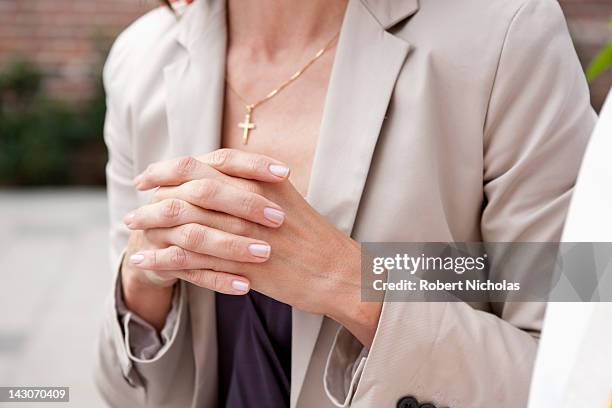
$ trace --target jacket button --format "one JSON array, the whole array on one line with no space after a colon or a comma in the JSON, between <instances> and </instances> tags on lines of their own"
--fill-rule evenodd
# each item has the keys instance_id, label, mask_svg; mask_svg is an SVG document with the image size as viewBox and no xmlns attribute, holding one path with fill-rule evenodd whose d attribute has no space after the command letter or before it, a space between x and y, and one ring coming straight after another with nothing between
<instances>
[{"instance_id":1,"label":"jacket button","mask_svg":"<svg viewBox=\"0 0 612 408\"><path fill-rule=\"evenodd\" d=\"M436 406L430 403L424 403L419 406L419 408L436 408Z\"/></svg>"},{"instance_id":2,"label":"jacket button","mask_svg":"<svg viewBox=\"0 0 612 408\"><path fill-rule=\"evenodd\" d=\"M410 396L405 396L398 400L396 407L399 408L419 408L419 406L418 402L414 397Z\"/></svg>"}]
</instances>

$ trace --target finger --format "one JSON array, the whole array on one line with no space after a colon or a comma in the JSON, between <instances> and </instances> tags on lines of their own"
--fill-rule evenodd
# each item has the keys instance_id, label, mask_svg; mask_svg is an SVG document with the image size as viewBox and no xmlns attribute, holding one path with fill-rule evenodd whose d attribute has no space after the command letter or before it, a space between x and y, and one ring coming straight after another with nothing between
<instances>
[{"instance_id":1,"label":"finger","mask_svg":"<svg viewBox=\"0 0 612 408\"><path fill-rule=\"evenodd\" d=\"M192 223L172 228L165 228L145 230L146 237L149 241L158 245L175 245L187 250L232 261L259 263L264 262L270 257L271 249L269 244L263 241L236 235L198 224Z\"/></svg>"},{"instance_id":2,"label":"finger","mask_svg":"<svg viewBox=\"0 0 612 408\"><path fill-rule=\"evenodd\" d=\"M141 230L155 228L167 228L189 223L199 223L207 225L203 220L221 213L204 209L177 198L168 198L145 205L130 212L124 218L124 222L128 228L135 230Z\"/></svg>"},{"instance_id":3,"label":"finger","mask_svg":"<svg viewBox=\"0 0 612 408\"><path fill-rule=\"evenodd\" d=\"M146 170L134 178L134 184L138 190L146 190L161 186L176 186L188 181L207 177L211 178L220 177L220 173L209 166L194 158L189 156L188 156L157 162L149 165Z\"/></svg>"},{"instance_id":4,"label":"finger","mask_svg":"<svg viewBox=\"0 0 612 408\"><path fill-rule=\"evenodd\" d=\"M244 152L232 149L219 149L197 159L193 157L187 156L151 164L146 170L134 179L135 186L140 190L146 190L160 186L175 186L191 180L201 179L205 177L220 178L221 173L235 177L271 182L278 182L286 180L290 173L289 168L281 162L259 154Z\"/></svg>"},{"instance_id":5,"label":"finger","mask_svg":"<svg viewBox=\"0 0 612 408\"><path fill-rule=\"evenodd\" d=\"M267 182L280 182L285 180L289 177L290 171L287 165L279 161L260 154L242 151L234 149L219 149L197 158L198 159L225 174L235 177L257 180Z\"/></svg>"},{"instance_id":6,"label":"finger","mask_svg":"<svg viewBox=\"0 0 612 408\"><path fill-rule=\"evenodd\" d=\"M250 284L249 280L243 277L223 272L206 269L198 269L194 270L178 270L171 273L178 278L189 282L195 285L221 293L232 295L242 295L247 293L250 289Z\"/></svg>"},{"instance_id":7,"label":"finger","mask_svg":"<svg viewBox=\"0 0 612 408\"><path fill-rule=\"evenodd\" d=\"M207 179L190 181L171 189L160 189L153 200L158 201L169 198L177 198L202 208L222 212L228 214L269 227L278 227L284 222L285 214L279 205L258 194L217 180Z\"/></svg>"},{"instance_id":8,"label":"finger","mask_svg":"<svg viewBox=\"0 0 612 408\"><path fill-rule=\"evenodd\" d=\"M201 224L212 228L247 237L255 236L258 230L258 226L255 223L217 211L207 210L176 198L171 198L143 206L129 213L124 219L125 224L132 230L141 230L159 228L168 228L191 223Z\"/></svg>"},{"instance_id":9,"label":"finger","mask_svg":"<svg viewBox=\"0 0 612 408\"><path fill-rule=\"evenodd\" d=\"M228 272L232 272L236 270L237 263L223 259L186 250L177 246L171 246L163 249L147 250L143 250L132 254L129 258L130 263L139 269L159 271L168 271L192 269L203 269L222 270Z\"/></svg>"}]
</instances>

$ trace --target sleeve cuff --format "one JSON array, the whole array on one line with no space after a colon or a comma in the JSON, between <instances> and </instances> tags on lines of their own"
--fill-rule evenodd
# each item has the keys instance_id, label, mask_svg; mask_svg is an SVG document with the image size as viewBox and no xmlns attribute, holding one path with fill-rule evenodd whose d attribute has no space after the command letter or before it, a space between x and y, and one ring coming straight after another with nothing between
<instances>
[{"instance_id":1,"label":"sleeve cuff","mask_svg":"<svg viewBox=\"0 0 612 408\"><path fill-rule=\"evenodd\" d=\"M428 359L436 342L439 326L447 304L441 303L426 303L384 302L375 336L372 345L369 349L363 346L346 328L342 327L338 330L327 360L324 377L324 388L329 399L336 407L349 407L357 401L363 399L365 394L375 393L379 398L382 394L392 404L403 396L402 391L410 391L414 394L423 391L423 385L413 379L417 377L422 363ZM410 356L418 356L406 363L410 368L402 382L402 387L409 388L402 390L392 386L389 376L395 376L397 355L393 354L402 349L402 354Z\"/></svg>"},{"instance_id":2,"label":"sleeve cuff","mask_svg":"<svg viewBox=\"0 0 612 408\"><path fill-rule=\"evenodd\" d=\"M121 279L119 277L116 282L115 301L117 315L122 326L128 358L134 362L143 363L155 361L157 356L163 354L169 346L176 335L177 323L181 314L182 295L181 285L176 285L174 290L171 309L166 319L165 325L159 334L155 328L139 316L128 309L123 300L122 293Z\"/></svg>"},{"instance_id":3,"label":"sleeve cuff","mask_svg":"<svg viewBox=\"0 0 612 408\"><path fill-rule=\"evenodd\" d=\"M347 329L341 326L335 336L325 369L324 378L325 391L332 402L335 406L344 408L349 406L364 368L368 353L368 349L361 344Z\"/></svg>"},{"instance_id":4,"label":"sleeve cuff","mask_svg":"<svg viewBox=\"0 0 612 408\"><path fill-rule=\"evenodd\" d=\"M143 406L168 406L167 401L174 401L176 406L189 406L194 395L193 384L188 381L181 381L182 375L191 378L195 374L188 301L189 294L187 284L183 281L179 282L173 300L173 309L177 312L173 323L167 322L163 334L157 339L162 346L151 358L141 358L133 353L130 346L135 335L134 328L137 323L133 313L127 318L130 314L125 305L121 306L117 294L120 260L115 271L114 292L110 293L105 314L104 339L108 343L101 346L101 362L107 369L98 376L99 387L103 389L109 401L113 400L115 393L117 398L121 398L122 394L136 396ZM205 338L202 342L210 347L210 343ZM120 389L126 383L131 389Z\"/></svg>"}]
</instances>

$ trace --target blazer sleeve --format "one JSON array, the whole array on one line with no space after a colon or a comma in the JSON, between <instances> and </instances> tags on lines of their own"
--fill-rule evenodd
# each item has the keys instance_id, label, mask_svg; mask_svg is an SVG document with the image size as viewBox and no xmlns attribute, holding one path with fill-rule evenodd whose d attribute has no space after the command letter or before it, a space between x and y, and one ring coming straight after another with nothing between
<instances>
[{"instance_id":1,"label":"blazer sleeve","mask_svg":"<svg viewBox=\"0 0 612 408\"><path fill-rule=\"evenodd\" d=\"M184 285L180 290L177 318L171 338L153 358L144 360L132 355L129 345L128 331L120 324L115 293L110 293L105 309L103 326L99 341L98 362L95 373L97 386L106 402L113 407L139 407L143 406L190 407L194 393L194 360ZM129 233L122 221L123 215L139 206L137 194L132 182L134 171L130 125L129 93L130 57L130 33L126 32L119 37L112 49L106 62L103 77L107 100L107 108L104 131L109 158L106 170L110 218L111 264L115 273L115 282L119 279L124 250L127 245Z\"/></svg>"},{"instance_id":2,"label":"blazer sleeve","mask_svg":"<svg viewBox=\"0 0 612 408\"><path fill-rule=\"evenodd\" d=\"M527 0L519 7L509 23L500 54L483 129L484 195L481 228L483 240L490 242L537 241L559 241L570 197L586 143L594 125L596 117L590 105L587 85L569 35L562 12L557 2L552 0ZM421 403L429 402L439 407L463 408L486 407L526 407L530 382L545 305L541 303L519 303L491 304L491 313L477 310L464 303L442 303L384 302L376 334L370 350L364 350L356 339L344 328L340 328L328 358L324 383L329 398L339 407L395 406L402 397L413 396Z\"/></svg>"}]
</instances>

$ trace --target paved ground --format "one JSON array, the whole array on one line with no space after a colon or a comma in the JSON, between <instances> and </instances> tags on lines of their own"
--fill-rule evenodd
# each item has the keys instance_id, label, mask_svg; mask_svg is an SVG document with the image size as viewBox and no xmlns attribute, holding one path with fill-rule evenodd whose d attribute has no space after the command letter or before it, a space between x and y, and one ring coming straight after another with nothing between
<instances>
[{"instance_id":1,"label":"paved ground","mask_svg":"<svg viewBox=\"0 0 612 408\"><path fill-rule=\"evenodd\" d=\"M28 385L33 386L70 386L70 404L39 404L44 407L61 406L94 408L103 406L95 391L92 378L95 344L104 300L110 288L111 272L108 266L107 214L104 190L65 190L56 189L45 191L0 191L0 386ZM28 404L0 404L1 406L35 406Z\"/></svg>"}]
</instances>

